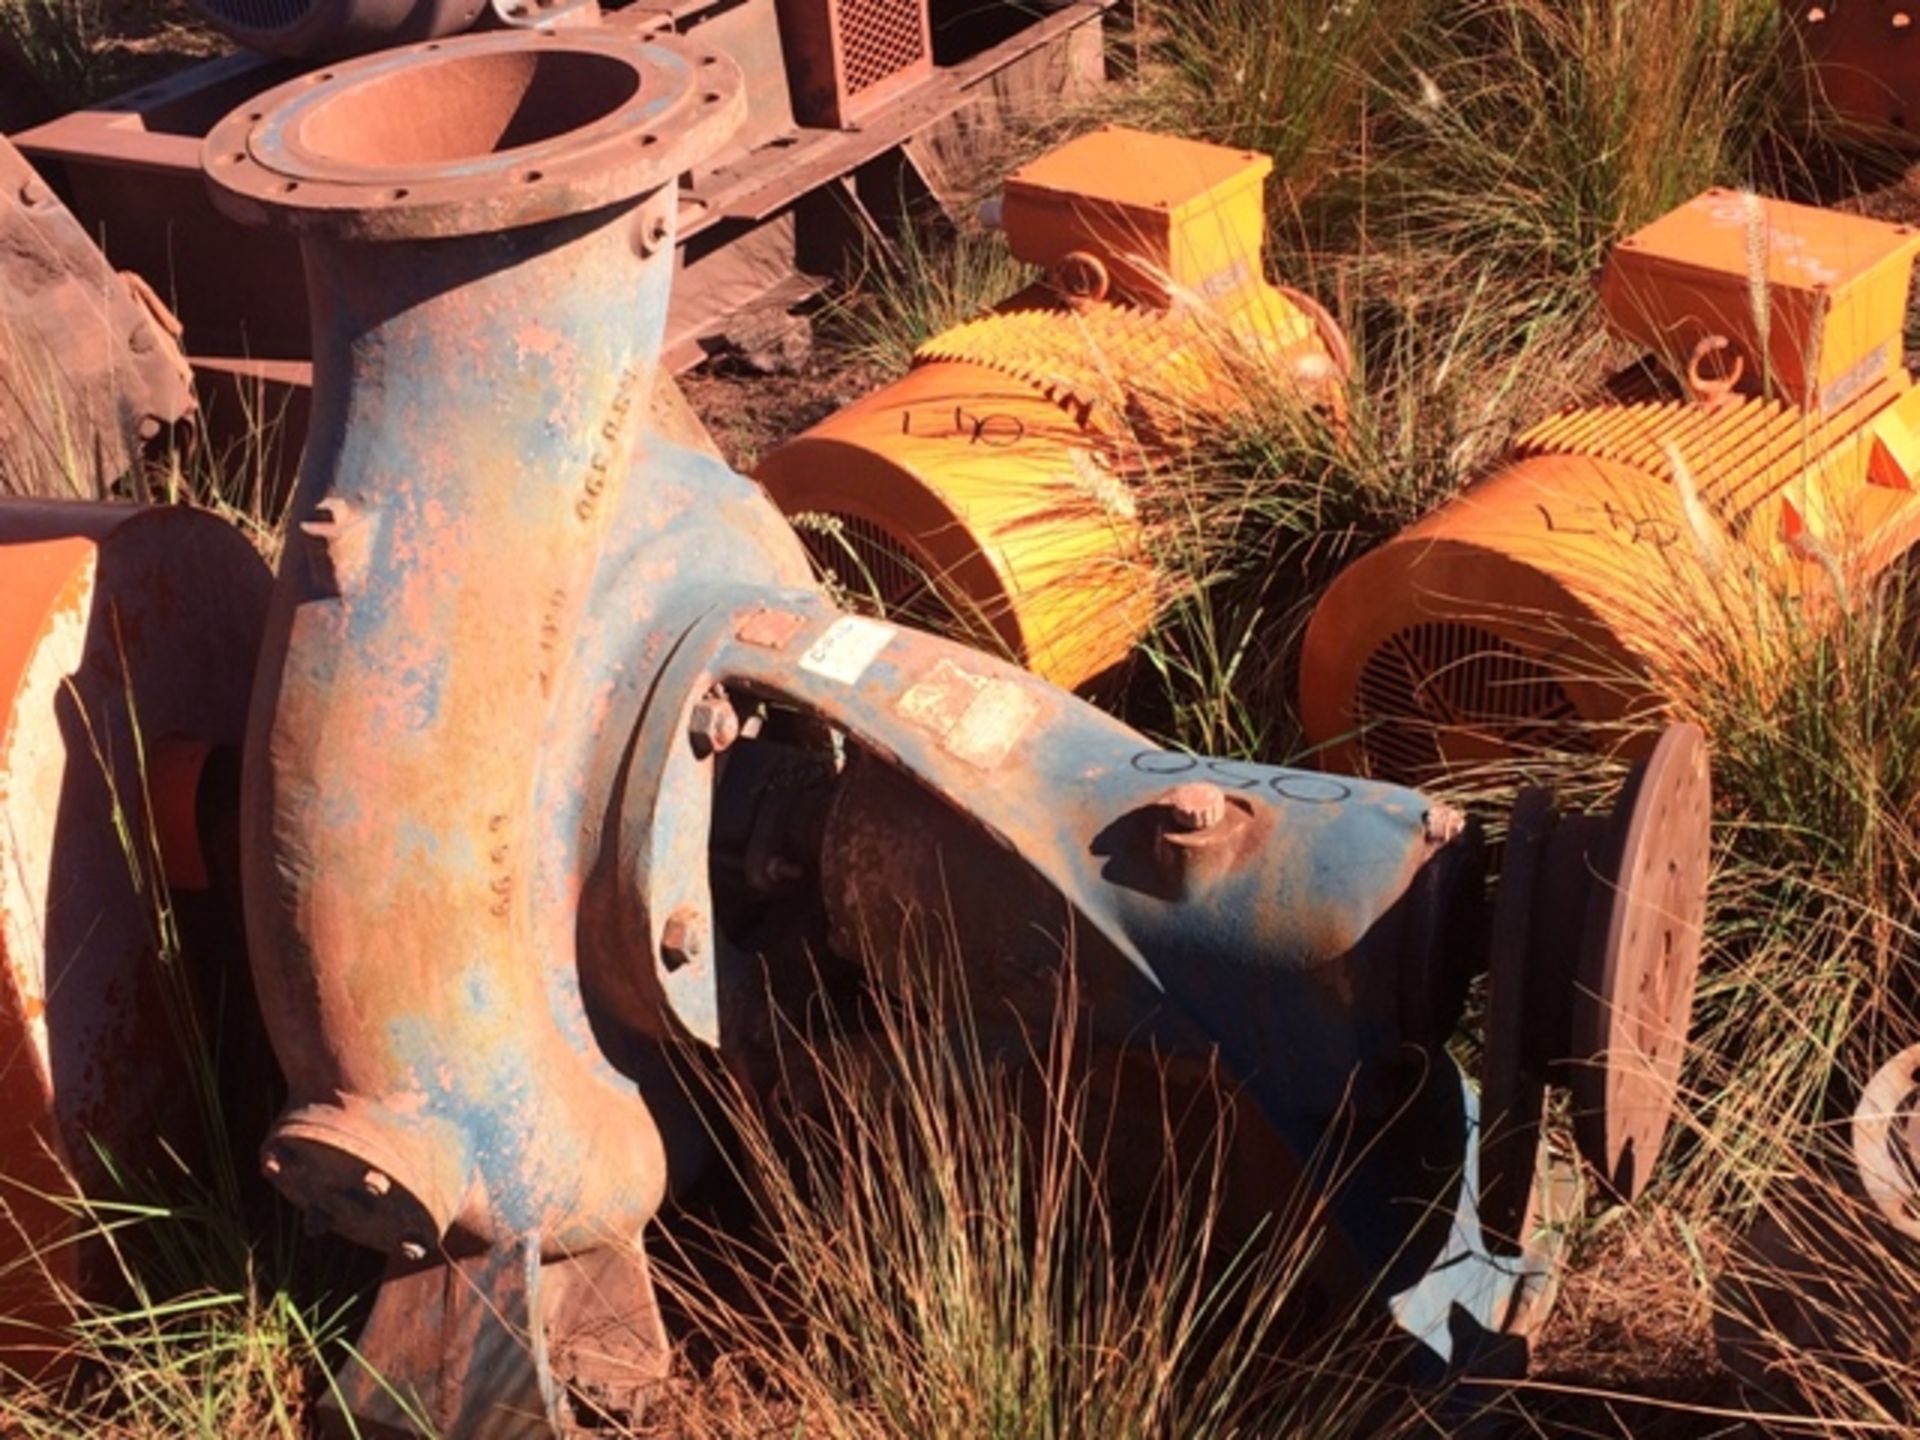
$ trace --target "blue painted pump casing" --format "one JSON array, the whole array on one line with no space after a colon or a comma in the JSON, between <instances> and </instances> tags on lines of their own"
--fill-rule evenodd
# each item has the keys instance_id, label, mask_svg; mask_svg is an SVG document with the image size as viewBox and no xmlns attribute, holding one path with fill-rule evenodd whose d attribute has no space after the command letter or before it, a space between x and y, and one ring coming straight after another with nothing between
<instances>
[{"instance_id":1,"label":"blue painted pump casing","mask_svg":"<svg viewBox=\"0 0 1920 1440\"><path fill-rule=\"evenodd\" d=\"M395 1258L394 1286L479 1263L502 1286L637 1240L693 1157L661 1053L689 1037L726 1048L725 951L667 959L674 917L713 913L707 877L715 760L687 743L690 710L713 689L814 713L844 735L850 762L819 859L823 898L842 935L881 933L942 874L971 876L957 923L979 938L980 993L1042 1009L1065 942L1085 956L1094 1016L1110 1037L1153 1036L1189 1053L1219 1052L1315 1184L1325 1181L1328 1132L1350 1136L1330 1223L1351 1286L1374 1295L1437 1373L1468 1360L1460 1338L1498 1330L1523 1268L1487 1253L1473 1216L1474 1100L1441 1045L1457 1000L1443 941L1461 848L1429 840L1422 797L1397 787L1170 754L1076 697L957 644L833 611L784 520L753 484L712 459L664 441L646 422L672 270L675 156L625 188L557 173L527 183L516 211L461 204L408 219L268 198L267 182L216 191L232 212L301 227L316 336L314 424L273 601L247 745L244 818L249 936L261 1004L292 1094L263 1162L283 1191L327 1226ZM1168 833L1165 792L1199 775L1225 791L1226 819L1205 838ZM541 39L506 35L449 41L436 62ZM669 46L626 42L671 77L690 65ZM322 86L349 87L393 57L346 64ZM738 85L706 61L705 86Z\"/></svg>"}]
</instances>

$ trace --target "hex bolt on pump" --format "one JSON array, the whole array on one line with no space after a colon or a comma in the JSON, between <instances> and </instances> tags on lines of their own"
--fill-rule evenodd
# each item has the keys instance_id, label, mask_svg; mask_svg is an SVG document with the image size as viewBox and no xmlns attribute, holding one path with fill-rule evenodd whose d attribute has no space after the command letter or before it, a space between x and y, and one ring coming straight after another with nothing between
<instances>
[{"instance_id":1,"label":"hex bolt on pump","mask_svg":"<svg viewBox=\"0 0 1920 1440\"><path fill-rule=\"evenodd\" d=\"M346 63L263 96L213 130L205 159L223 207L301 234L316 326L316 417L254 695L244 788L247 913L257 989L292 1095L262 1154L273 1183L321 1224L390 1257L384 1286L336 1397L363 1427L404 1426L403 1399L449 1435L563 1433L582 1395L600 1410L633 1406L668 1354L641 1241L667 1193L695 1174L702 1148L663 1052L692 1043L753 1074L760 936L815 920L850 961L902 953L911 915L951 909L977 1004L1046 1025L1069 936L1094 1039L1224 1064L1325 1204L1325 1283L1398 1330L1409 1367L1437 1379L1480 1366L1502 1332L1523 1326L1552 1267L1523 1222L1541 1167L1531 1127L1544 1083L1573 1081L1587 1155L1627 1194L1640 1187L1666 1122L1699 950L1707 794L1700 736L1673 729L1611 818L1560 817L1542 795L1522 818L1543 836L1525 882L1508 874L1490 908L1477 835L1415 791L1169 752L1061 690L958 644L833 610L773 505L743 477L648 430L643 398L661 337L673 251L646 240L674 216L674 177L722 143L740 115L740 75L690 41L571 32L466 36ZM1493 931L1497 1011L1518 1036L1489 1082L1520 1140L1482 1147L1478 1098L1444 1048ZM1327 1165L1336 1123L1353 1144ZM912 983L876 962L873 983ZM1483 1190L1504 1218L1482 1225Z\"/></svg>"}]
</instances>

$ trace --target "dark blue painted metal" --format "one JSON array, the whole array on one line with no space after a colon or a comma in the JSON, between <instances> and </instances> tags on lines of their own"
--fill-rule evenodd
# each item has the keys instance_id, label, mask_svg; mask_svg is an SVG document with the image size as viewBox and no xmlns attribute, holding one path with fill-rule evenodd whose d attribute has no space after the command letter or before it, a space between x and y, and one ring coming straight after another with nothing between
<instances>
[{"instance_id":1,"label":"dark blue painted metal","mask_svg":"<svg viewBox=\"0 0 1920 1440\"><path fill-rule=\"evenodd\" d=\"M685 736L685 709L710 686L814 713L914 787L888 783L871 803L842 800L820 861L828 900L848 949L906 950L905 916L948 907L964 943L982 956L969 991L985 1010L1009 1003L1041 1023L1070 936L1097 1037L1114 1044L1155 1042L1167 1054L1221 1055L1328 1202L1330 1253L1321 1265L1353 1298L1373 1289L1405 1332L1413 1368L1432 1379L1461 1368L1493 1337L1539 1259L1494 1253L1474 1217L1476 1103L1443 1045L1458 1016L1457 997L1429 996L1429 950L1447 937L1447 904L1476 905L1476 879L1461 841L1430 839L1430 802L1404 787L1168 752L1068 693L952 641L838 614L822 596L743 586L724 596L671 659L636 739L622 847L630 866L677 844L684 824L706 834L710 780L656 761ZM1171 788L1198 775L1222 787L1244 830L1217 871L1167 857L1162 803ZM954 737L980 703L1019 718L1005 750L983 765L971 736ZM850 680L804 663L850 633L873 655ZM713 1026L723 1014L724 955L707 968L690 1025ZM779 645L741 641L770 610L801 621ZM1023 875L1034 875L1057 909L1025 903ZM930 711L928 684L959 697L951 714ZM932 814L943 806L965 823L943 829Z\"/></svg>"}]
</instances>

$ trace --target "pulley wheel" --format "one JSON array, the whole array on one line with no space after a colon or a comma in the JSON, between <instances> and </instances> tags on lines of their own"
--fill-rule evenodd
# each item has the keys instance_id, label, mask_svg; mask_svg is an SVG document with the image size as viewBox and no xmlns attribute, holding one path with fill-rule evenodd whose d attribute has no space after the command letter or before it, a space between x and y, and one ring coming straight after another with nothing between
<instances>
[{"instance_id":1,"label":"pulley wheel","mask_svg":"<svg viewBox=\"0 0 1920 1440\"><path fill-rule=\"evenodd\" d=\"M1862 1187L1883 1218L1903 1234L1920 1240L1920 1044L1905 1049L1878 1070L1864 1091L1851 1121L1852 1155Z\"/></svg>"},{"instance_id":2,"label":"pulley wheel","mask_svg":"<svg viewBox=\"0 0 1920 1440\"><path fill-rule=\"evenodd\" d=\"M1491 925L1482 1079L1479 1218L1489 1244L1517 1254L1524 1246L1534 1192L1546 1085L1544 1070L1529 1061L1525 1041L1530 1031L1528 975L1533 936L1532 912L1543 852L1555 819L1552 797L1545 789L1529 788L1519 793L1511 813Z\"/></svg>"},{"instance_id":3,"label":"pulley wheel","mask_svg":"<svg viewBox=\"0 0 1920 1440\"><path fill-rule=\"evenodd\" d=\"M1700 958L1710 851L1711 792L1705 743L1697 727L1675 724L1664 733L1648 761L1632 776L1613 816L1609 843L1600 847L1573 1003L1570 1070L1578 1145L1585 1159L1620 1198L1631 1200L1644 1191L1670 1121Z\"/></svg>"}]
</instances>

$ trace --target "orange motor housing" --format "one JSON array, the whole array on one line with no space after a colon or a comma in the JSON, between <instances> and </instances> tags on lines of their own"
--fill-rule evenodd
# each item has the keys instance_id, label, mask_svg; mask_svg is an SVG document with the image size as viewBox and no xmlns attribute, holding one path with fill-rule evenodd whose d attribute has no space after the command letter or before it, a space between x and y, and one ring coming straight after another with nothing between
<instances>
[{"instance_id":1,"label":"orange motor housing","mask_svg":"<svg viewBox=\"0 0 1920 1440\"><path fill-rule=\"evenodd\" d=\"M1905 226L1713 189L1620 243L1603 274L1601 298L1610 327L1653 351L1648 361L1616 377L1605 399L1558 414L1527 431L1495 472L1341 573L1317 607L1305 637L1301 670L1302 723L1328 766L1414 783L1455 767L1546 749L1638 751L1659 708L1663 675L1693 673L1731 640L1761 658L1782 641L1778 598L1854 594L1920 539L1920 402L1900 350L1910 274L1920 236Z\"/></svg>"},{"instance_id":2,"label":"orange motor housing","mask_svg":"<svg viewBox=\"0 0 1920 1440\"><path fill-rule=\"evenodd\" d=\"M1910 147L1920 134L1920 38L1915 32L1920 15L1911 4L1867 4L1852 0L1781 0L1792 43L1804 64L1799 77L1808 99L1844 131L1853 131L1883 142L1903 142Z\"/></svg>"},{"instance_id":3,"label":"orange motor housing","mask_svg":"<svg viewBox=\"0 0 1920 1440\"><path fill-rule=\"evenodd\" d=\"M818 566L844 590L907 620L997 649L1061 686L1084 686L1121 663L1152 621L1160 592L1136 482L1177 456L1180 425L1146 423L1147 412L1203 423L1231 409L1241 395L1231 373L1237 355L1279 365L1316 398L1337 406L1347 364L1345 343L1330 317L1307 297L1270 285L1262 276L1263 185L1272 161L1247 152L1109 126L1059 147L1006 181L1002 217L1013 255L1046 269L1047 281L922 345L910 372L766 456L755 476L799 528Z\"/></svg>"}]
</instances>

